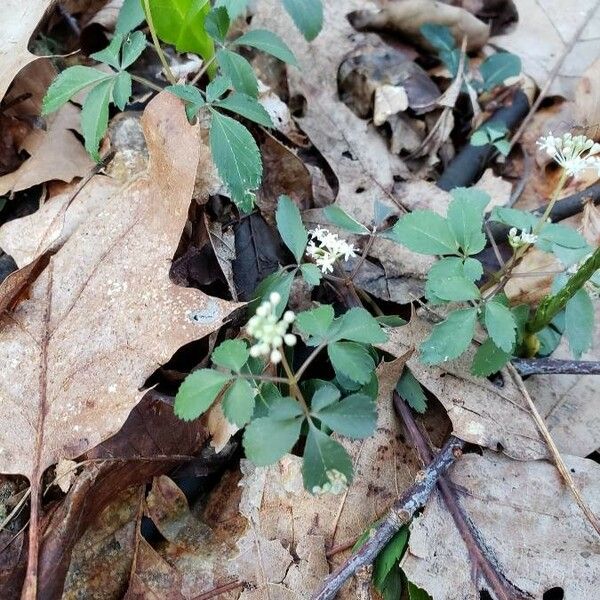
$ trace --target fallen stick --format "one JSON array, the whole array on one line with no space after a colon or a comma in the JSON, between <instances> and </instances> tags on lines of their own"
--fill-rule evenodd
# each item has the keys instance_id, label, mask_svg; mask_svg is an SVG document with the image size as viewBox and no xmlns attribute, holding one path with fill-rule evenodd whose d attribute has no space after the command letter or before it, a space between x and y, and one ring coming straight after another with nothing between
<instances>
[{"instance_id":1,"label":"fallen stick","mask_svg":"<svg viewBox=\"0 0 600 600\"><path fill-rule=\"evenodd\" d=\"M452 435L440 452L424 471L420 472L415 479L415 483L396 501L388 513L374 529L371 536L356 553L325 579L321 588L312 596L312 600L330 600L335 596L344 583L362 567L371 564L377 556L399 529L411 520L416 511L423 507L431 495L440 477L461 455L465 443Z\"/></svg>"},{"instance_id":2,"label":"fallen stick","mask_svg":"<svg viewBox=\"0 0 600 600\"><path fill-rule=\"evenodd\" d=\"M514 358L511 362L521 376L527 376L537 374L563 374L586 375L600 375L600 361L588 361L566 360L543 358L536 359Z\"/></svg>"}]
</instances>

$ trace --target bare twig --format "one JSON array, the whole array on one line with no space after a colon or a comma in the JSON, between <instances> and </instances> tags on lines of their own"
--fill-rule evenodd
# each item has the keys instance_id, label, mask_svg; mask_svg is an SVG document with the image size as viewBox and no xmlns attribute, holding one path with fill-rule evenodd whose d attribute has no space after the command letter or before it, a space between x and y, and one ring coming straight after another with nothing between
<instances>
[{"instance_id":1,"label":"bare twig","mask_svg":"<svg viewBox=\"0 0 600 600\"><path fill-rule=\"evenodd\" d=\"M532 359L520 358L514 358L511 362L521 376L525 376L537 374L563 374L586 375L600 375L600 361L588 361L566 360L543 358Z\"/></svg>"},{"instance_id":2,"label":"bare twig","mask_svg":"<svg viewBox=\"0 0 600 600\"><path fill-rule=\"evenodd\" d=\"M600 535L600 523L582 496L574 481L568 468L564 462L560 453L544 421L536 407L516 368L509 362L507 367L515 382L525 399L535 422L548 447L553 461L556 467L573 496L576 502L599 537Z\"/></svg>"},{"instance_id":3,"label":"bare twig","mask_svg":"<svg viewBox=\"0 0 600 600\"><path fill-rule=\"evenodd\" d=\"M344 583L362 567L371 564L377 556L398 530L404 525L409 522L417 510L424 506L434 489L439 478L455 461L459 457L464 446L464 442L452 436L428 467L417 475L415 482L394 504L388 513L374 529L370 539L363 544L361 548L327 578L321 588L312 596L313 600L329 600L333 598Z\"/></svg>"},{"instance_id":4,"label":"bare twig","mask_svg":"<svg viewBox=\"0 0 600 600\"><path fill-rule=\"evenodd\" d=\"M474 531L473 527L465 515L447 476L442 475L437 482L438 488L448 510L467 548L475 576L481 572L497 600L511 600L519 598L528 598L527 594L514 587L497 568L496 562ZM433 459L433 455L408 406L398 393L394 392L394 406L397 413L404 423L409 437L416 449L423 463L430 463Z\"/></svg>"}]
</instances>

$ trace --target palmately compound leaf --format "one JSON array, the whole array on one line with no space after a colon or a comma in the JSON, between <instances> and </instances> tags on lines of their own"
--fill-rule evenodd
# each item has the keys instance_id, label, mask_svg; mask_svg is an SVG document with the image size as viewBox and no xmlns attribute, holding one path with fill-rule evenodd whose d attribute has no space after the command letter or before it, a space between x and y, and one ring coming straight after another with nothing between
<instances>
[{"instance_id":1,"label":"palmately compound leaf","mask_svg":"<svg viewBox=\"0 0 600 600\"><path fill-rule=\"evenodd\" d=\"M182 420L189 421L195 419L204 413L212 404L224 387L227 382L231 380L231 375L219 372L212 369L201 369L189 374L180 386L175 399L174 410L175 414Z\"/></svg>"},{"instance_id":2,"label":"palmately compound leaf","mask_svg":"<svg viewBox=\"0 0 600 600\"><path fill-rule=\"evenodd\" d=\"M249 212L252 208L255 196L254 191L259 187L262 176L262 164L259 150L254 139L248 130L238 122L213 110L209 137L211 153L219 174L228 188L235 203L243 212Z\"/></svg>"},{"instance_id":3,"label":"palmately compound leaf","mask_svg":"<svg viewBox=\"0 0 600 600\"><path fill-rule=\"evenodd\" d=\"M383 330L377 319L370 314L365 308L356 307L348 310L338 321L339 324L332 339L337 341L341 339L364 343L372 344L383 343L387 341L388 337L387 333Z\"/></svg>"},{"instance_id":4,"label":"palmately compound leaf","mask_svg":"<svg viewBox=\"0 0 600 600\"><path fill-rule=\"evenodd\" d=\"M500 350L489 337L476 351L471 369L472 374L482 377L487 377L501 370L507 364L511 357L511 353Z\"/></svg>"},{"instance_id":5,"label":"palmately compound leaf","mask_svg":"<svg viewBox=\"0 0 600 600\"><path fill-rule=\"evenodd\" d=\"M396 386L396 390L401 397L405 400L412 409L419 413L424 414L427 408L427 399L421 385L409 369L405 367L399 380Z\"/></svg>"},{"instance_id":6,"label":"palmately compound leaf","mask_svg":"<svg viewBox=\"0 0 600 600\"><path fill-rule=\"evenodd\" d=\"M42 116L57 110L59 108L79 92L91 85L110 79L112 75L98 70L94 68L85 66L78 65L69 68L63 71L57 76L49 87L44 97L42 107Z\"/></svg>"},{"instance_id":7,"label":"palmately compound leaf","mask_svg":"<svg viewBox=\"0 0 600 600\"><path fill-rule=\"evenodd\" d=\"M479 67L483 80L483 89L487 91L501 84L507 79L511 77L515 77L519 75L521 71L521 59L516 55L506 52L498 52L486 58Z\"/></svg>"},{"instance_id":8,"label":"palmately compound leaf","mask_svg":"<svg viewBox=\"0 0 600 600\"><path fill-rule=\"evenodd\" d=\"M323 26L323 8L321 0L282 0L284 8L292 18L295 24L307 41L311 41L316 38Z\"/></svg>"},{"instance_id":9,"label":"palmately compound leaf","mask_svg":"<svg viewBox=\"0 0 600 600\"><path fill-rule=\"evenodd\" d=\"M308 241L308 233L304 225L297 205L285 194L279 197L275 218L276 217L277 228L285 244L292 253L298 263L299 263L305 251Z\"/></svg>"},{"instance_id":10,"label":"palmately compound leaf","mask_svg":"<svg viewBox=\"0 0 600 600\"><path fill-rule=\"evenodd\" d=\"M303 478L305 489L312 493L316 493L325 486L331 483L331 476L339 473L345 477L348 486L351 482L353 477L352 460L343 446L318 429L310 422L303 458Z\"/></svg>"},{"instance_id":11,"label":"palmately compound leaf","mask_svg":"<svg viewBox=\"0 0 600 600\"><path fill-rule=\"evenodd\" d=\"M268 416L252 420L244 432L243 443L246 455L256 466L266 466L274 463L291 450L299 438L302 425L304 421L304 414L296 401L286 397L278 400L273 404Z\"/></svg>"},{"instance_id":12,"label":"palmately compound leaf","mask_svg":"<svg viewBox=\"0 0 600 600\"><path fill-rule=\"evenodd\" d=\"M595 326L594 321L594 308L593 303L589 295L584 289L580 289L576 293L567 303L565 309L565 333L573 356L577 359L591 347L594 337Z\"/></svg>"},{"instance_id":13,"label":"palmately compound leaf","mask_svg":"<svg viewBox=\"0 0 600 600\"><path fill-rule=\"evenodd\" d=\"M368 235L370 232L368 228L354 219L342 209L335 205L329 205L324 210L325 216L329 222L349 232L359 235Z\"/></svg>"},{"instance_id":14,"label":"palmately compound leaf","mask_svg":"<svg viewBox=\"0 0 600 600\"><path fill-rule=\"evenodd\" d=\"M131 97L132 89L132 80L130 75L126 71L122 71L114 78L113 97L114 104L121 110L124 110L127 103Z\"/></svg>"},{"instance_id":15,"label":"palmately compound leaf","mask_svg":"<svg viewBox=\"0 0 600 600\"><path fill-rule=\"evenodd\" d=\"M109 105L114 84L114 77L97 84L88 94L83 103L81 114L81 127L85 143L85 148L94 160L100 161L98 150L100 142L106 131L108 126Z\"/></svg>"},{"instance_id":16,"label":"palmately compound leaf","mask_svg":"<svg viewBox=\"0 0 600 600\"><path fill-rule=\"evenodd\" d=\"M255 404L255 392L253 388L246 379L236 379L227 389L224 393L221 406L222 406L223 413L229 422L241 428L250 421L254 412Z\"/></svg>"},{"instance_id":17,"label":"palmately compound leaf","mask_svg":"<svg viewBox=\"0 0 600 600\"><path fill-rule=\"evenodd\" d=\"M500 302L494 299L486 303L484 317L485 325L489 335L493 341L499 348L505 352L511 352L516 340L516 333L517 325L513 314L509 308Z\"/></svg>"},{"instance_id":18,"label":"palmately compound leaf","mask_svg":"<svg viewBox=\"0 0 600 600\"><path fill-rule=\"evenodd\" d=\"M214 78L206 87L206 98L209 103L212 103L221 98L226 91L232 86L231 82L229 78L221 75Z\"/></svg>"},{"instance_id":19,"label":"palmately compound leaf","mask_svg":"<svg viewBox=\"0 0 600 600\"><path fill-rule=\"evenodd\" d=\"M201 56L206 60L210 60L214 53L214 42L205 30L205 18L211 10L211 4L208 0L205 2L197 0L149 0L151 17L156 33L161 40L174 46L178 52L192 52Z\"/></svg>"},{"instance_id":20,"label":"palmately compound leaf","mask_svg":"<svg viewBox=\"0 0 600 600\"><path fill-rule=\"evenodd\" d=\"M357 383L362 384L368 383L375 368L375 364L369 352L361 345L355 342L336 342L328 344L327 349L330 360L335 371Z\"/></svg>"},{"instance_id":21,"label":"palmately compound leaf","mask_svg":"<svg viewBox=\"0 0 600 600\"><path fill-rule=\"evenodd\" d=\"M421 361L426 364L435 364L455 359L467 349L474 335L477 316L477 308L471 308L454 311L443 321L435 325L430 335L422 344L420 350Z\"/></svg>"},{"instance_id":22,"label":"palmately compound leaf","mask_svg":"<svg viewBox=\"0 0 600 600\"><path fill-rule=\"evenodd\" d=\"M485 247L486 239L482 230L483 224L484 211L491 197L483 191L472 188L456 188L451 191L452 199L448 207L447 220L455 238L465 254L470 255L479 253Z\"/></svg>"},{"instance_id":23,"label":"palmately compound leaf","mask_svg":"<svg viewBox=\"0 0 600 600\"><path fill-rule=\"evenodd\" d=\"M273 124L269 115L262 105L254 98L243 93L235 92L224 99L214 102L213 106L218 108L225 109L240 115L265 127L273 128Z\"/></svg>"},{"instance_id":24,"label":"palmately compound leaf","mask_svg":"<svg viewBox=\"0 0 600 600\"><path fill-rule=\"evenodd\" d=\"M296 328L304 335L314 337L320 341L324 339L329 329L333 322L334 316L334 308L330 305L323 305L314 309L298 313L296 317L295 324Z\"/></svg>"},{"instance_id":25,"label":"palmately compound leaf","mask_svg":"<svg viewBox=\"0 0 600 600\"><path fill-rule=\"evenodd\" d=\"M300 270L303 277L306 283L310 286L316 286L320 283L322 276L320 269L314 264L310 263L305 263L300 266Z\"/></svg>"},{"instance_id":26,"label":"palmately compound leaf","mask_svg":"<svg viewBox=\"0 0 600 600\"><path fill-rule=\"evenodd\" d=\"M478 265L482 268L480 263L474 259L467 259L474 261L475 264L464 262L458 257L445 257L433 264L428 273L425 289L426 298L435 305L443 302L476 299L480 297L479 289L473 282L479 272Z\"/></svg>"},{"instance_id":27,"label":"palmately compound leaf","mask_svg":"<svg viewBox=\"0 0 600 600\"><path fill-rule=\"evenodd\" d=\"M234 371L239 372L246 363L249 357L249 351L246 342L242 340L237 339L235 340L226 340L219 345L213 352L211 356L212 362L217 365Z\"/></svg>"},{"instance_id":28,"label":"palmately compound leaf","mask_svg":"<svg viewBox=\"0 0 600 600\"><path fill-rule=\"evenodd\" d=\"M430 210L416 210L398 220L388 237L415 252L431 255L437 255L458 254L459 245L449 226L447 219Z\"/></svg>"},{"instance_id":29,"label":"palmately compound leaf","mask_svg":"<svg viewBox=\"0 0 600 600\"><path fill-rule=\"evenodd\" d=\"M230 24L230 18L227 9L221 6L215 6L208 14L205 19L205 30L213 39L220 42L224 42L228 32Z\"/></svg>"},{"instance_id":30,"label":"palmately compound leaf","mask_svg":"<svg viewBox=\"0 0 600 600\"><path fill-rule=\"evenodd\" d=\"M313 403L314 416L336 433L355 439L360 439L370 436L375 429L377 418L376 404L371 398L363 394L358 393L346 397L340 401L331 403L326 406L316 410Z\"/></svg>"},{"instance_id":31,"label":"palmately compound leaf","mask_svg":"<svg viewBox=\"0 0 600 600\"><path fill-rule=\"evenodd\" d=\"M242 56L228 49L220 48L216 54L216 59L223 75L229 79L236 91L244 93L255 98L258 96L258 83L253 69L249 62Z\"/></svg>"},{"instance_id":32,"label":"palmately compound leaf","mask_svg":"<svg viewBox=\"0 0 600 600\"><path fill-rule=\"evenodd\" d=\"M574 249L584 248L588 249L589 246L585 238L579 232L572 228L560 224L552 223L547 223L541 228L536 245L544 250L549 251L553 250L551 246L544 247L544 243L556 244L562 247Z\"/></svg>"},{"instance_id":33,"label":"palmately compound leaf","mask_svg":"<svg viewBox=\"0 0 600 600\"><path fill-rule=\"evenodd\" d=\"M281 38L274 33L268 30L256 29L247 32L235 40L232 44L249 46L271 55L286 63L297 66L297 62L293 53Z\"/></svg>"}]
</instances>

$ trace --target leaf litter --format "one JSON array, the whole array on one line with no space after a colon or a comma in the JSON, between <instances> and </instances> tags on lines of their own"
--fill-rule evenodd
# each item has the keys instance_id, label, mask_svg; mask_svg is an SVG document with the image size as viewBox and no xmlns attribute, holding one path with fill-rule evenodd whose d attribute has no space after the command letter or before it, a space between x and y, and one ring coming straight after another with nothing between
<instances>
[{"instance_id":1,"label":"leaf litter","mask_svg":"<svg viewBox=\"0 0 600 600\"><path fill-rule=\"evenodd\" d=\"M352 545L410 485L421 467L393 411L390 395L406 366L422 385L430 404L423 421L433 446L439 447L449 432L484 449L466 454L449 473L461 508L505 579L534 599L559 586L567 599L592 598L598 576L597 541L553 466L513 373L504 369L493 381L471 376L469 367L476 343L460 359L425 368L415 351L436 320L420 310L404 327L389 330L391 339L380 348L394 358L379 365L378 419L374 437L344 443L355 465L355 482L342 496L313 497L303 490L300 457L289 454L272 467L258 468L245 460L225 473L209 494L191 506L182 491L187 481L165 476L171 462L186 463L171 442L144 449L148 429L160 428L158 414L167 410L174 435L183 435L182 453L206 451L210 433L217 451L236 448L237 436L216 404L207 420L180 430L167 397L142 391L149 378L186 344L216 333L265 276L283 259L270 227L278 194L289 194L302 209L306 224L327 224L321 208L332 200L364 225L373 223L375 202L386 207L387 220L424 207L445 215L450 196L427 179L455 153L450 131L460 123L444 120L434 144L422 145L442 115L458 115L454 101L447 111L432 96L423 115L414 93L429 94L449 75L442 70L414 71L409 83L374 78L350 103L339 100L338 71L350 55L391 49L373 31L399 36L402 65L428 45L418 26L433 17L467 39L471 51L490 44L519 54L524 72L542 88L584 13L592 16L548 92L565 96L535 115L542 132L563 115L593 129L598 115L594 95L598 51L590 34L599 15L585 2L572 12L551 2L518 3L519 24L501 34L471 14L486 11L467 2L458 7L417 0L382 7L356 0L324 4L324 31L310 44L285 20L279 2L265 0L253 8L252 24L281 34L293 51L301 68L288 67L283 82L260 83L262 100L280 132L259 142L266 168L258 204L264 215L253 215L233 229L223 216L221 194L225 193L208 153L204 125L189 126L179 101L163 93L148 104L141 121L150 161L129 137L119 149L118 132L109 135L117 156L104 172L95 172L76 135L80 109L68 103L41 128L28 124L17 148L30 154L17 169L0 177L0 192L17 194L38 185L44 189L39 210L0 226L0 247L15 260L18 269L0 284L2 374L0 384L5 427L0 430L0 470L27 476L34 491L34 522L41 516L37 500L44 471L55 464L64 496L52 505L52 511L30 538L40 551L39 585L52 597L194 598L216 587L224 598L309 598L333 568L347 559ZM593 511L600 512L597 464L588 458L600 447L596 426L598 397L594 376L543 375L527 378L526 384ZM473 571L467 548L438 494L412 523L409 545L400 565L408 578L435 598L478 598L486 583ZM369 249L356 284L378 299L404 306L421 296L431 259L379 237ZM12 52L1 55L0 81L9 102L32 78L43 79L49 63L30 54L26 47L49 3L39 1L22 8L10 2L3 9ZM219 275L200 284L209 290L219 279L224 286L214 296L197 289L177 287L168 279L172 257L181 255L181 236L194 238L192 199L202 215L204 244L214 254ZM494 204L512 203L511 188L527 175L524 160L495 164L476 185L491 191ZM514 277L506 289L513 298L530 298L551 281ZM571 222L597 246L596 215L592 204ZM529 178L517 206L538 207L542 182ZM359 577L342 588L339 598L356 598L363 593ZM142 535L142 515L153 523L160 536ZM32 114L28 105L15 105L11 118ZM99 7L91 6L81 21L93 23ZM23 573L24 553L11 563L13 571ZM365 113L357 115L355 98L363 99ZM568 357L563 342L552 358ZM92 511L84 498L99 493ZM307 286L296 292L308 306ZM13 546L26 548L22 530ZM533 253L523 263L524 270L535 265ZM401 145L407 135L413 136L411 149ZM301 97L303 110L289 110ZM166 377L180 378L177 365ZM60 555L58 575L51 568ZM109 2L107 14L120 8ZM151 490L142 485L154 476ZM596 350L583 358L598 359Z\"/></svg>"}]
</instances>

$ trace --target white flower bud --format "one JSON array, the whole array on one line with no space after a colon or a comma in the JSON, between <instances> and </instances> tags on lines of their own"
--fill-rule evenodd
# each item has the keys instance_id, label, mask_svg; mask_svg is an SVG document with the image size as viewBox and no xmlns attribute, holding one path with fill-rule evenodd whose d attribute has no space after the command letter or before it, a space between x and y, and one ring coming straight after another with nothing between
<instances>
[{"instance_id":1,"label":"white flower bud","mask_svg":"<svg viewBox=\"0 0 600 600\"><path fill-rule=\"evenodd\" d=\"M274 306L276 306L280 303L281 299L281 295L277 292L271 292L269 299L270 303Z\"/></svg>"},{"instance_id":2,"label":"white flower bud","mask_svg":"<svg viewBox=\"0 0 600 600\"><path fill-rule=\"evenodd\" d=\"M250 347L249 353L251 357L256 358L261 355L261 353L259 345L255 345Z\"/></svg>"},{"instance_id":3,"label":"white flower bud","mask_svg":"<svg viewBox=\"0 0 600 600\"><path fill-rule=\"evenodd\" d=\"M296 344L297 340L296 336L292 334L286 334L283 339L284 339L285 344L288 346L293 346Z\"/></svg>"},{"instance_id":4,"label":"white flower bud","mask_svg":"<svg viewBox=\"0 0 600 600\"><path fill-rule=\"evenodd\" d=\"M293 323L295 319L295 314L293 311L289 310L284 313L283 318L284 321L289 324Z\"/></svg>"},{"instance_id":5,"label":"white flower bud","mask_svg":"<svg viewBox=\"0 0 600 600\"><path fill-rule=\"evenodd\" d=\"M271 344L273 348L277 348L281 346L283 343L283 338L279 335L277 335L273 337L271 341Z\"/></svg>"},{"instance_id":6,"label":"white flower bud","mask_svg":"<svg viewBox=\"0 0 600 600\"><path fill-rule=\"evenodd\" d=\"M261 304L257 309L256 311L256 315L260 317L265 317L269 314L269 309L267 305L263 304Z\"/></svg>"},{"instance_id":7,"label":"white flower bud","mask_svg":"<svg viewBox=\"0 0 600 600\"><path fill-rule=\"evenodd\" d=\"M275 349L271 351L270 358L271 362L275 364L279 363L282 359L282 355L280 351L276 349Z\"/></svg>"}]
</instances>

